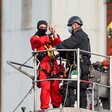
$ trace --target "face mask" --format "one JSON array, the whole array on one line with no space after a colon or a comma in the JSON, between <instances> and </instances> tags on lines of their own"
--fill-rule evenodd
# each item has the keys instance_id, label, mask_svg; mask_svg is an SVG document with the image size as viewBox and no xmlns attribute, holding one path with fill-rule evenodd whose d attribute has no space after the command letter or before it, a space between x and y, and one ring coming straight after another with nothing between
<instances>
[{"instance_id":1,"label":"face mask","mask_svg":"<svg viewBox=\"0 0 112 112\"><path fill-rule=\"evenodd\" d=\"M47 34L46 33L47 29L38 29L39 36L43 36Z\"/></svg>"},{"instance_id":2,"label":"face mask","mask_svg":"<svg viewBox=\"0 0 112 112\"><path fill-rule=\"evenodd\" d=\"M68 32L71 33L72 33L73 29L71 26L68 26Z\"/></svg>"}]
</instances>

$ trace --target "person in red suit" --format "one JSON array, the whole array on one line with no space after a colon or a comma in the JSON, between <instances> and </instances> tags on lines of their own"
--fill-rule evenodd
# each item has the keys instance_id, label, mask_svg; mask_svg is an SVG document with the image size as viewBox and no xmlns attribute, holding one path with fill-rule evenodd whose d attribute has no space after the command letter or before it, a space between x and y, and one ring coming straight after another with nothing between
<instances>
[{"instance_id":1,"label":"person in red suit","mask_svg":"<svg viewBox=\"0 0 112 112\"><path fill-rule=\"evenodd\" d=\"M59 35L56 34L54 29L53 27L49 27L49 31L52 33L49 35L46 34L48 26L47 22L43 20L40 20L37 24L37 31L30 39L31 46L32 50L34 50L36 49L37 51L46 50L52 47L61 42ZM42 109L46 109L49 108L49 103L51 98L51 103L53 106L53 108L57 108L61 106L60 105L62 101L62 95L60 93L60 89L59 87L60 81L56 80L52 81L42 81L39 83L36 84L41 88L40 100L41 104L40 108ZM37 58L40 62L40 64L38 70L38 74L39 74L37 78L39 80L50 78L60 77L59 76L59 74L60 70L54 54L54 52L50 51L46 51L44 52L39 52L37 56Z\"/></svg>"}]
</instances>

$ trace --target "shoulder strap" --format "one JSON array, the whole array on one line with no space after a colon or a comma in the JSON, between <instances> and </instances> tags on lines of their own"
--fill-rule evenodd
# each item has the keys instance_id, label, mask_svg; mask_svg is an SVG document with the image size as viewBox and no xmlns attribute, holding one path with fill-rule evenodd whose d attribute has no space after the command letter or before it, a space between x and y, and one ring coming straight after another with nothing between
<instances>
[{"instance_id":1,"label":"shoulder strap","mask_svg":"<svg viewBox=\"0 0 112 112\"><path fill-rule=\"evenodd\" d=\"M40 37L38 35L34 35L38 38Z\"/></svg>"},{"instance_id":2,"label":"shoulder strap","mask_svg":"<svg viewBox=\"0 0 112 112\"><path fill-rule=\"evenodd\" d=\"M47 78L50 78L50 74L43 68L41 67L40 66L38 70L40 70L44 72L47 76Z\"/></svg>"}]
</instances>

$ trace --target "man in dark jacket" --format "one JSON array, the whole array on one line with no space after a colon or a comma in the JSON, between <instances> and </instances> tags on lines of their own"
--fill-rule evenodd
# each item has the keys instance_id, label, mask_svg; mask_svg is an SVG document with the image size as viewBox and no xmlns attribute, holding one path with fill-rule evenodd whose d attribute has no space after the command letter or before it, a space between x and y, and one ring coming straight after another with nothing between
<instances>
[{"instance_id":1,"label":"man in dark jacket","mask_svg":"<svg viewBox=\"0 0 112 112\"><path fill-rule=\"evenodd\" d=\"M52 50L55 49L75 49L80 48L82 50L89 51L90 53L90 45L88 35L83 31L81 27L83 24L83 23L80 17L76 16L71 17L68 21L68 25L67 23L68 29L68 30L71 34L71 36L55 46ZM81 58L80 62L81 74L80 79L83 80L88 80L89 69L90 61L90 56L91 58L90 54L84 52L80 52ZM88 84L84 82L81 82L80 85L80 107L82 108L86 108L87 106L87 98L86 89ZM70 88L75 89L76 89L76 86L74 88L74 84L76 85L76 82L74 81L72 81L72 84L68 85L68 89L71 89L69 90L68 90L68 94L69 94L67 100L66 98L66 102L64 106L69 107L70 107L74 106L75 102L74 92L70 90L72 89ZM77 63L76 58L74 61L74 52L69 51L68 54L67 59L68 57L69 64L71 65L75 64L73 63L75 60L76 65ZM61 57L66 58L65 54L67 54L67 52L63 51L64 52L59 52L61 56ZM72 93L69 93L70 91ZM73 68L72 69L73 71ZM72 95L74 96L71 96Z\"/></svg>"}]
</instances>

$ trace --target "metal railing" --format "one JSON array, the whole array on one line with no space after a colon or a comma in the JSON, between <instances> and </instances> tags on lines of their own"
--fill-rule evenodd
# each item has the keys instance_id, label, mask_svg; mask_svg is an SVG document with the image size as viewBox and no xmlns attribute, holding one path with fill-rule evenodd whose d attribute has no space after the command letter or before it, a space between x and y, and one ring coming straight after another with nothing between
<instances>
[{"instance_id":1,"label":"metal railing","mask_svg":"<svg viewBox=\"0 0 112 112\"><path fill-rule=\"evenodd\" d=\"M34 112L37 110L37 82L51 80L64 80L62 81L67 80L65 81L70 80L77 80L77 106L79 109L80 105L80 83L81 81L84 82L93 84L92 94L92 98L94 99L94 85L103 86L101 87L106 87L110 88L110 110L112 110L112 56L107 56L94 53L85 51L84 50L80 50L79 48L77 49L63 49L49 50L33 51L32 54L32 56L23 64L18 63L10 61L7 61L8 64L17 70L21 72L27 76L31 79L32 79L33 86L32 86L34 90ZM37 80L37 75L38 77L37 70L38 69L40 62L39 64L39 60L37 58L37 54L40 52L44 52L46 51L70 51L77 52L77 63L78 73L77 77L78 75L77 79L72 79L56 78L49 78L41 80ZM87 81L83 80L80 80L80 74L81 76L80 69L80 52L83 52L98 56L104 57L106 58L110 58L110 86L105 85L94 82ZM34 75L32 75L28 73L23 70L22 69L23 66L26 67L34 69ZM33 57L34 59L34 65L33 67L26 65L25 64ZM94 101L93 99L92 102L92 111L94 111ZM14 109L14 111L12 112L15 112L18 107L22 102ZM19 65L21 66L18 67L14 66L14 64ZM37 63L38 60L38 65ZM26 96L25 97L26 99Z\"/></svg>"}]
</instances>

